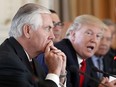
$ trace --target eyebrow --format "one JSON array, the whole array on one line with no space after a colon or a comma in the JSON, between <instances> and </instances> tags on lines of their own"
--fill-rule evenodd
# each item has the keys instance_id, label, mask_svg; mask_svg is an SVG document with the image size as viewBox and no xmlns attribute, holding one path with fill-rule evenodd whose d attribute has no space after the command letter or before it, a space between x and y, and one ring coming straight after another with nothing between
<instances>
[{"instance_id":1,"label":"eyebrow","mask_svg":"<svg viewBox=\"0 0 116 87\"><path fill-rule=\"evenodd\" d=\"M61 24L59 25L63 26L64 24L64 23L60 21L58 22L53 21L54 26Z\"/></svg>"}]
</instances>

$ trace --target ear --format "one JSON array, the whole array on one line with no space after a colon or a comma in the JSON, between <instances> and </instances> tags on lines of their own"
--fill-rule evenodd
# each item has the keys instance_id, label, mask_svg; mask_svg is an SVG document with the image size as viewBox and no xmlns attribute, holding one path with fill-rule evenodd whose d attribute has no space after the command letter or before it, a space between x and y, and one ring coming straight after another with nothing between
<instances>
[{"instance_id":1,"label":"ear","mask_svg":"<svg viewBox=\"0 0 116 87\"><path fill-rule=\"evenodd\" d=\"M75 30L72 30L70 33L72 41L76 40L75 39L75 34L76 36Z\"/></svg>"},{"instance_id":2,"label":"ear","mask_svg":"<svg viewBox=\"0 0 116 87\"><path fill-rule=\"evenodd\" d=\"M26 23L23 27L23 31L24 35L26 38L30 38L31 28L31 26L27 24Z\"/></svg>"}]
</instances>

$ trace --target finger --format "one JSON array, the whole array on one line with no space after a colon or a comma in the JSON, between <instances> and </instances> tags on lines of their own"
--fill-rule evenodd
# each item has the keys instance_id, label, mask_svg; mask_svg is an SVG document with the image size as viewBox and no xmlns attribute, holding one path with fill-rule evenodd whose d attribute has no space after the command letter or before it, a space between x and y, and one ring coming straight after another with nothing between
<instances>
[{"instance_id":1,"label":"finger","mask_svg":"<svg viewBox=\"0 0 116 87\"><path fill-rule=\"evenodd\" d=\"M52 51L56 54L61 53L61 50L60 50L57 49Z\"/></svg>"},{"instance_id":2,"label":"finger","mask_svg":"<svg viewBox=\"0 0 116 87\"><path fill-rule=\"evenodd\" d=\"M66 62L66 57L64 53L62 52L55 54L60 58L62 58L63 62Z\"/></svg>"},{"instance_id":3,"label":"finger","mask_svg":"<svg viewBox=\"0 0 116 87\"><path fill-rule=\"evenodd\" d=\"M62 57L66 57L66 55L62 52L58 53L57 54L57 55L61 55Z\"/></svg>"},{"instance_id":4,"label":"finger","mask_svg":"<svg viewBox=\"0 0 116 87\"><path fill-rule=\"evenodd\" d=\"M55 50L51 50L56 54L61 54L62 56L66 56L65 55L61 50L57 49Z\"/></svg>"},{"instance_id":5,"label":"finger","mask_svg":"<svg viewBox=\"0 0 116 87\"><path fill-rule=\"evenodd\" d=\"M110 84L115 84L116 86L116 80L114 80L110 82L112 83Z\"/></svg>"},{"instance_id":6,"label":"finger","mask_svg":"<svg viewBox=\"0 0 116 87\"><path fill-rule=\"evenodd\" d=\"M108 78L104 77L103 76L101 83L103 83L103 84L108 82Z\"/></svg>"},{"instance_id":7,"label":"finger","mask_svg":"<svg viewBox=\"0 0 116 87\"><path fill-rule=\"evenodd\" d=\"M49 48L51 48L51 50L57 50L57 48L53 45Z\"/></svg>"},{"instance_id":8,"label":"finger","mask_svg":"<svg viewBox=\"0 0 116 87\"><path fill-rule=\"evenodd\" d=\"M50 43L46 46L45 53L48 54L50 52L51 48L51 47L53 44L53 42L51 40Z\"/></svg>"}]
</instances>

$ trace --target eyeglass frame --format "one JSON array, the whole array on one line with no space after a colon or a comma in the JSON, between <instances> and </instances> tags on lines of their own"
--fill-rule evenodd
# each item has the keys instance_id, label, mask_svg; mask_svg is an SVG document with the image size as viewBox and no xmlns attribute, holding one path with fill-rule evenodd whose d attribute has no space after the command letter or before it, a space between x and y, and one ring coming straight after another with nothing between
<instances>
[{"instance_id":1,"label":"eyeglass frame","mask_svg":"<svg viewBox=\"0 0 116 87\"><path fill-rule=\"evenodd\" d=\"M64 26L64 23L60 22L55 22L53 21L54 28L55 27L60 26L60 27Z\"/></svg>"}]
</instances>

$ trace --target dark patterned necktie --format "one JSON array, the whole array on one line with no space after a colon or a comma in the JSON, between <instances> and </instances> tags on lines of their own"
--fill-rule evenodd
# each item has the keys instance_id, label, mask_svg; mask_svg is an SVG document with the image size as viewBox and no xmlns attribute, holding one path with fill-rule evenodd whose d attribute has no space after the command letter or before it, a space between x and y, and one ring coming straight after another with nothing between
<instances>
[{"instance_id":1,"label":"dark patterned necktie","mask_svg":"<svg viewBox=\"0 0 116 87\"><path fill-rule=\"evenodd\" d=\"M98 69L101 70L103 70L102 58L101 60L100 57L97 61L98 65ZM102 73L98 72L98 75L99 79L102 79L103 75Z\"/></svg>"}]
</instances>

